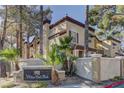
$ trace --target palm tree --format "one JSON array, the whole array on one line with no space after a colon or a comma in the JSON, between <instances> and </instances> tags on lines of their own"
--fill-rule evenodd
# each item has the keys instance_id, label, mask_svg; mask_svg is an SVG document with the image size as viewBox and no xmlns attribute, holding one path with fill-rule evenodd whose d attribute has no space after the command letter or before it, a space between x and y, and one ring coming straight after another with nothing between
<instances>
[{"instance_id":1,"label":"palm tree","mask_svg":"<svg viewBox=\"0 0 124 93\"><path fill-rule=\"evenodd\" d=\"M54 45L51 45L51 49L48 53L47 58L44 58L43 55L39 54L36 55L37 58L39 58L44 61L46 65L51 65L52 67L51 77L52 79L52 84L57 85L59 84L59 80L58 75L56 71L56 65L60 64L60 59L58 51L58 48L56 44L52 44Z\"/></svg>"},{"instance_id":2,"label":"palm tree","mask_svg":"<svg viewBox=\"0 0 124 93\"><path fill-rule=\"evenodd\" d=\"M56 85L57 83L58 85L59 81L58 75L55 69L57 68L55 68L57 64L60 64L59 58L56 45L52 45L51 47L52 47L51 51L49 51L48 56L48 61L50 65L51 63L52 67L52 83Z\"/></svg>"},{"instance_id":3,"label":"palm tree","mask_svg":"<svg viewBox=\"0 0 124 93\"><path fill-rule=\"evenodd\" d=\"M61 63L63 60L63 68L66 72L67 75L70 75L70 72L73 72L70 70L74 68L71 68L71 65L73 65L73 62L72 61L76 60L77 57L73 56L72 53L72 43L71 42L73 38L68 36L67 36L63 38L61 38L60 37L59 42L58 46L60 50Z\"/></svg>"}]
</instances>

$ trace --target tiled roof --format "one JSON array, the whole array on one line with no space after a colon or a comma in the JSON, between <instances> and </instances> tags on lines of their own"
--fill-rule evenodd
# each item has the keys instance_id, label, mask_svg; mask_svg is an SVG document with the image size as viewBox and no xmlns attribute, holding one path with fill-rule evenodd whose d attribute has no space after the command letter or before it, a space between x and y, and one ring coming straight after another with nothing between
<instances>
[{"instance_id":1,"label":"tiled roof","mask_svg":"<svg viewBox=\"0 0 124 93\"><path fill-rule=\"evenodd\" d=\"M75 19L68 16L66 16L56 22L54 24L50 25L50 29L51 29L56 26L62 22L67 21L74 23L82 27L86 27L84 26L86 25L76 20ZM95 32L95 29L91 27L89 27L89 31ZM121 41L116 39L112 37L111 39L115 41L120 43ZM100 41L98 38L97 39Z\"/></svg>"},{"instance_id":2,"label":"tiled roof","mask_svg":"<svg viewBox=\"0 0 124 93\"><path fill-rule=\"evenodd\" d=\"M62 22L67 21L74 23L82 27L85 27L85 24L82 23L68 16L66 16L56 22L54 24L50 25L50 29L51 29L56 26ZM96 30L91 27L89 27L89 30L94 32Z\"/></svg>"}]
</instances>

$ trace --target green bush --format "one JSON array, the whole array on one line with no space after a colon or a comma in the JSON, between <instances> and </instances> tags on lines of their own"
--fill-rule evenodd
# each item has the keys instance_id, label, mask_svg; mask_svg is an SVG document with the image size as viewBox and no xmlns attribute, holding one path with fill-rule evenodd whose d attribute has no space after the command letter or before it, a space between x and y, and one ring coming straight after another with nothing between
<instances>
[{"instance_id":1,"label":"green bush","mask_svg":"<svg viewBox=\"0 0 124 93\"><path fill-rule=\"evenodd\" d=\"M1 88L11 88L17 85L12 82L7 82L9 83L6 83L2 85L1 84Z\"/></svg>"},{"instance_id":2,"label":"green bush","mask_svg":"<svg viewBox=\"0 0 124 93\"><path fill-rule=\"evenodd\" d=\"M113 79L110 80L115 81L123 80L123 78L119 76L115 76Z\"/></svg>"},{"instance_id":3,"label":"green bush","mask_svg":"<svg viewBox=\"0 0 124 93\"><path fill-rule=\"evenodd\" d=\"M100 85L104 85L103 84L102 82L100 82L96 84Z\"/></svg>"},{"instance_id":4,"label":"green bush","mask_svg":"<svg viewBox=\"0 0 124 93\"><path fill-rule=\"evenodd\" d=\"M31 84L31 88L45 88L49 85L45 82L39 82Z\"/></svg>"}]
</instances>

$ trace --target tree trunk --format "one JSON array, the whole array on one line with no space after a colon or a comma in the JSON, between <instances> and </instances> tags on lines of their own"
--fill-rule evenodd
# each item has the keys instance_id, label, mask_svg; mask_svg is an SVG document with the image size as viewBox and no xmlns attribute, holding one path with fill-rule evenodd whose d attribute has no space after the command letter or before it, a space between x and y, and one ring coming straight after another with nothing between
<instances>
[{"instance_id":1,"label":"tree trunk","mask_svg":"<svg viewBox=\"0 0 124 93\"><path fill-rule=\"evenodd\" d=\"M84 48L84 56L87 57L88 55L88 41L89 43L88 36L89 38L88 34L88 30L89 26L88 22L89 10L89 6L87 4L86 9L86 15L85 28L85 33L84 37L85 35L84 43L85 41Z\"/></svg>"},{"instance_id":2,"label":"tree trunk","mask_svg":"<svg viewBox=\"0 0 124 93\"><path fill-rule=\"evenodd\" d=\"M68 59L67 57L67 66L68 72L69 74L70 66L69 57Z\"/></svg>"},{"instance_id":3,"label":"tree trunk","mask_svg":"<svg viewBox=\"0 0 124 93\"><path fill-rule=\"evenodd\" d=\"M33 20L29 17L31 17L30 14L31 16L31 12L28 12L29 18L28 16L27 25L27 58L30 58L30 39L29 41L30 36L31 26L31 20Z\"/></svg>"},{"instance_id":4,"label":"tree trunk","mask_svg":"<svg viewBox=\"0 0 124 93\"><path fill-rule=\"evenodd\" d=\"M19 14L20 18L19 27L19 45L20 53L20 57L22 57L22 6L20 4L19 9Z\"/></svg>"},{"instance_id":5,"label":"tree trunk","mask_svg":"<svg viewBox=\"0 0 124 93\"><path fill-rule=\"evenodd\" d=\"M29 38L29 32L27 32L27 57L28 59L30 55L30 51Z\"/></svg>"},{"instance_id":6,"label":"tree trunk","mask_svg":"<svg viewBox=\"0 0 124 93\"><path fill-rule=\"evenodd\" d=\"M6 77L6 67L4 62L0 62L0 79L2 77Z\"/></svg>"},{"instance_id":7,"label":"tree trunk","mask_svg":"<svg viewBox=\"0 0 124 93\"><path fill-rule=\"evenodd\" d=\"M0 50L4 49L3 48L3 46L1 40L0 41Z\"/></svg>"},{"instance_id":8,"label":"tree trunk","mask_svg":"<svg viewBox=\"0 0 124 93\"><path fill-rule=\"evenodd\" d=\"M7 4L5 7L5 15L4 24L3 31L0 41L0 50L2 50L4 45L5 38L6 34L7 20L8 13Z\"/></svg>"},{"instance_id":9,"label":"tree trunk","mask_svg":"<svg viewBox=\"0 0 124 93\"><path fill-rule=\"evenodd\" d=\"M17 29L16 31L16 42L17 46L16 44L17 49L19 49L19 33Z\"/></svg>"},{"instance_id":10,"label":"tree trunk","mask_svg":"<svg viewBox=\"0 0 124 93\"><path fill-rule=\"evenodd\" d=\"M51 76L52 80L52 84L55 85L59 85L59 80L58 73L56 71L54 65L52 68Z\"/></svg>"},{"instance_id":11,"label":"tree trunk","mask_svg":"<svg viewBox=\"0 0 124 93\"><path fill-rule=\"evenodd\" d=\"M41 4L40 9L41 17L41 21L40 34L40 54L43 54L43 6Z\"/></svg>"},{"instance_id":12,"label":"tree trunk","mask_svg":"<svg viewBox=\"0 0 124 93\"><path fill-rule=\"evenodd\" d=\"M18 23L18 19L16 17L16 48L19 49L19 36ZM16 12L19 14L18 8L20 7L16 6ZM17 16L19 16L18 14Z\"/></svg>"},{"instance_id":13,"label":"tree trunk","mask_svg":"<svg viewBox=\"0 0 124 93\"><path fill-rule=\"evenodd\" d=\"M10 39L11 49L13 46L13 39L12 41L13 37L12 39L12 32L11 35Z\"/></svg>"},{"instance_id":14,"label":"tree trunk","mask_svg":"<svg viewBox=\"0 0 124 93\"><path fill-rule=\"evenodd\" d=\"M4 45L6 33L7 21L8 12L7 5L5 7L5 15L4 24L2 36L0 38L0 50L2 50ZM1 71L1 76L4 77L6 76L6 66L1 64L0 65L1 69L0 67Z\"/></svg>"},{"instance_id":15,"label":"tree trunk","mask_svg":"<svg viewBox=\"0 0 124 93\"><path fill-rule=\"evenodd\" d=\"M18 63L15 63L15 70L18 71L20 69Z\"/></svg>"}]
</instances>

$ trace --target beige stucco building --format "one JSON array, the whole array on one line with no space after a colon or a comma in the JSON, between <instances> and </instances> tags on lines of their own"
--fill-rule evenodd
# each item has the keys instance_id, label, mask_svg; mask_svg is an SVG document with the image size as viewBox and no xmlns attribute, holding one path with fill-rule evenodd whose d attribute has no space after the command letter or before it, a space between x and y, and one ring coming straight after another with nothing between
<instances>
[{"instance_id":1,"label":"beige stucco building","mask_svg":"<svg viewBox=\"0 0 124 93\"><path fill-rule=\"evenodd\" d=\"M59 38L63 38L65 36L72 36L73 38L72 42L74 45L73 50L73 54L79 57L83 57L84 53L84 35L85 25L82 23L68 16L66 16L64 17L53 24L50 24L48 21L44 22L43 28L44 32L43 35L44 40L43 41L43 52L46 57L48 51L50 46L51 45L54 43L59 43ZM91 27L89 27L89 49L88 47L89 54L95 53L99 53L105 55L103 56L107 56L114 57L120 48L120 41L113 38L112 38L109 40L104 41L100 41L95 35L95 29L94 29ZM33 55L39 52L39 39L36 40L35 37L30 44L30 57L33 57ZM26 48L26 44L24 44L25 46ZM25 49L24 51L27 49L23 48ZM25 53L27 52L22 52ZM24 56L26 56L25 54Z\"/></svg>"}]
</instances>

